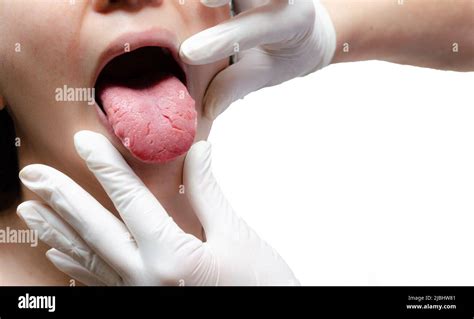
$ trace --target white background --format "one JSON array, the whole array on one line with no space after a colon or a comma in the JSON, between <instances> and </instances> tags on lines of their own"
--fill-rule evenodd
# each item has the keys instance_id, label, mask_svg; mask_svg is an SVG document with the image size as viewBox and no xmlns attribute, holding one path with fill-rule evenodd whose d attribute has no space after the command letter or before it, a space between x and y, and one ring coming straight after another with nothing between
<instances>
[{"instance_id":1,"label":"white background","mask_svg":"<svg viewBox=\"0 0 474 319\"><path fill-rule=\"evenodd\" d=\"M236 211L265 239L277 249L304 285L474 285L474 73L447 72L372 61L331 66L312 75L254 93L232 105L215 123L210 139L213 145L213 167L217 178Z\"/></svg>"}]
</instances>

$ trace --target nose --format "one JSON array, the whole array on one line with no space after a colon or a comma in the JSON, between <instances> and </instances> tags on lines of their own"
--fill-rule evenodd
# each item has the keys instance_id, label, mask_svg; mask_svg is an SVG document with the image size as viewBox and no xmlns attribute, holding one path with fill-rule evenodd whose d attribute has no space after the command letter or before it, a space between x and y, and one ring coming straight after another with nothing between
<instances>
[{"instance_id":1,"label":"nose","mask_svg":"<svg viewBox=\"0 0 474 319\"><path fill-rule=\"evenodd\" d=\"M93 9L99 12L102 12L118 8L137 8L146 5L157 5L161 4L164 0L92 0Z\"/></svg>"}]
</instances>

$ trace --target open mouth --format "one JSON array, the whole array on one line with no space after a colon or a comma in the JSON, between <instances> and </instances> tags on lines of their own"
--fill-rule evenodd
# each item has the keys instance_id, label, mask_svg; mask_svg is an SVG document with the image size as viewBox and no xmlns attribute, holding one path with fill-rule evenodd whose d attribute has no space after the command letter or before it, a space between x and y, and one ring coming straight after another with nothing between
<instances>
[{"instance_id":1,"label":"open mouth","mask_svg":"<svg viewBox=\"0 0 474 319\"><path fill-rule=\"evenodd\" d=\"M185 153L190 147L194 139L196 127L196 115L195 104L186 87L186 77L185 73L167 47L147 46L118 56L111 60L101 71L95 84L96 102L104 113L115 135L121 140L123 144L135 157L144 162L153 163L163 163L171 160Z\"/></svg>"},{"instance_id":2,"label":"open mouth","mask_svg":"<svg viewBox=\"0 0 474 319\"><path fill-rule=\"evenodd\" d=\"M165 74L172 75L179 79L186 86L186 77L184 72L172 55L169 49L164 47L155 47L149 46L125 53L112 59L101 71L95 85L97 101L100 107L103 108L100 97L101 90L107 83L116 83L126 85L142 86L144 87L152 85L157 78Z\"/></svg>"}]
</instances>

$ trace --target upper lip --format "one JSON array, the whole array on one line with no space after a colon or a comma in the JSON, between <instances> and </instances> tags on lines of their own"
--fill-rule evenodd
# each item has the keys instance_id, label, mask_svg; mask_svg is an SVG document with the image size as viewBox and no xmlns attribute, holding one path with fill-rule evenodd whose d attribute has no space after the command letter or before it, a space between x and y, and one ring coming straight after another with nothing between
<instances>
[{"instance_id":1,"label":"upper lip","mask_svg":"<svg viewBox=\"0 0 474 319\"><path fill-rule=\"evenodd\" d=\"M179 44L176 36L170 30L159 28L153 28L146 31L126 33L120 36L110 43L101 54L98 63L93 80L93 86L96 83L100 74L106 65L116 57L129 52L148 46L163 47L168 49L175 60L186 75L186 69L184 64L179 57ZM125 51L128 47L131 51Z\"/></svg>"}]
</instances>

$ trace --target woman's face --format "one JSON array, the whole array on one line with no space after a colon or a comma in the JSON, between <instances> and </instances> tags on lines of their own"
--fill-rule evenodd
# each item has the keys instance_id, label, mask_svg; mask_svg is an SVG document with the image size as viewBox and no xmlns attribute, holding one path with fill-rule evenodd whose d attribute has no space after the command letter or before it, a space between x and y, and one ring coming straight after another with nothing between
<instances>
[{"instance_id":1,"label":"woman's face","mask_svg":"<svg viewBox=\"0 0 474 319\"><path fill-rule=\"evenodd\" d=\"M85 184L90 183L83 176L86 168L74 151L73 136L77 131L86 129L102 133L110 139L137 172L147 172L153 166L154 171L176 166L176 162L182 162L183 156L165 165L148 165L136 160L101 121L96 106L86 100L69 101L66 95L66 88L94 88L99 72L106 62L118 54L119 48L132 51L145 44L152 45L166 41L176 48L189 36L229 18L229 8L208 9L195 0L129 1L135 5L122 1L115 1L110 5L100 5L97 1L77 0L1 0L0 8L0 96L8 107L14 119L17 134L20 139L20 167L33 162L51 165ZM227 65L227 60L204 66L185 66L188 91L196 102L197 124L196 140L206 138L209 132L211 123L202 116L201 100L210 81L215 74ZM63 101L58 100L58 89L65 93Z\"/></svg>"}]
</instances>

